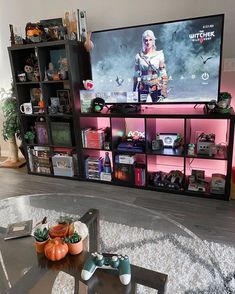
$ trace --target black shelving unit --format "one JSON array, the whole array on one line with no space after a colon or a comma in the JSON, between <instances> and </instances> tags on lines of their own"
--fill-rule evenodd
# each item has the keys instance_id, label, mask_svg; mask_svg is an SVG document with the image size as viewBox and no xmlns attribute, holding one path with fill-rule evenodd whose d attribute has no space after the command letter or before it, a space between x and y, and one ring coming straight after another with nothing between
<instances>
[{"instance_id":1,"label":"black shelving unit","mask_svg":"<svg viewBox=\"0 0 235 294\"><path fill-rule=\"evenodd\" d=\"M43 145L38 142L27 143L23 137L23 143L27 157L27 167L30 174L43 176L58 177L53 171L52 162L52 157L58 148L70 149L77 157L76 166L77 174L72 176L59 176L63 178L104 183L114 185L121 185L125 187L137 187L134 182L130 183L118 180L113 177L112 182L90 179L86 179L85 170L85 157L89 155L96 155L103 154L108 151L111 157L113 165L113 175L115 171L115 155L120 154L131 154L136 153L131 151L126 152L118 150L117 146L121 136L114 131L118 129L125 133L129 121L133 119L137 120L145 134L145 144L143 152L136 152L137 157L145 166L145 173L146 185L137 188L187 195L191 196L229 200L232 164L234 124L234 114L221 115L213 114L205 114L201 108L175 108L169 105L164 108L156 108L152 106L142 106L141 112L124 114L112 113L106 108L99 113L81 113L79 90L83 88L83 80L91 78L89 55L81 43L74 41L55 41L51 42L12 46L8 48L13 77L17 98L17 109L22 104L30 101L30 92L32 88L41 88L44 104L44 113L36 114L22 114L19 110L19 116L21 124L22 137L28 129L43 118L49 140ZM226 181L224 194L211 194L207 192L188 191L188 177L194 161L200 161L201 166L211 164L212 168L217 163L224 166ZM197 124L199 131L204 131L216 134L222 124L226 132L223 137L227 147L225 153L213 156L191 155L187 153L188 144L192 142ZM181 170L185 177L182 189L178 190L152 186L150 179L150 174L155 171L160 170L163 164L168 165L171 160L176 169ZM90 127L98 129L102 120L104 125L111 128L110 150L103 148L84 148L82 138L82 129ZM68 62L68 80L55 80L49 81L45 80L45 70L51 60L51 54L62 51ZM155 134L162 131L161 125L167 122L164 132L175 133L181 133L183 140L182 146L177 149L166 149L159 151L152 151L150 142L155 139ZM48 112L51 97L55 97L57 90L65 90L69 89L71 97L71 113L53 114ZM32 169L32 164L29 154L29 149L43 147L49 148L48 160L51 166L50 171L46 173ZM39 66L40 80L20 82L16 74L24 68L26 58L33 53L37 57ZM52 127L54 122L69 123L70 129L71 143L62 145L53 142ZM215 123L211 129L205 127L212 119ZM218 172L215 168L212 173Z\"/></svg>"}]
</instances>

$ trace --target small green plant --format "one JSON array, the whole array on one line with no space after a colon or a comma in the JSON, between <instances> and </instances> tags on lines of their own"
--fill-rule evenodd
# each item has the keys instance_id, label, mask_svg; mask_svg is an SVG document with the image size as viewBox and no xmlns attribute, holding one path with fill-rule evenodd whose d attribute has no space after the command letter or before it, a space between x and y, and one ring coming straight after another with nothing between
<instances>
[{"instance_id":1,"label":"small green plant","mask_svg":"<svg viewBox=\"0 0 235 294\"><path fill-rule=\"evenodd\" d=\"M34 132L31 131L27 131L24 135L24 137L26 140L33 141L34 140L36 136Z\"/></svg>"},{"instance_id":2,"label":"small green plant","mask_svg":"<svg viewBox=\"0 0 235 294\"><path fill-rule=\"evenodd\" d=\"M68 216L60 216L58 220L57 219L58 224L70 224L74 222L74 219L72 217Z\"/></svg>"},{"instance_id":3,"label":"small green plant","mask_svg":"<svg viewBox=\"0 0 235 294\"><path fill-rule=\"evenodd\" d=\"M76 232L74 232L74 234L64 239L65 242L68 243L77 243L81 241L81 236Z\"/></svg>"},{"instance_id":4,"label":"small green plant","mask_svg":"<svg viewBox=\"0 0 235 294\"><path fill-rule=\"evenodd\" d=\"M43 230L39 228L37 228L34 232L34 239L35 237L36 241L41 242L46 241L48 239L49 235L49 230L46 228L43 229Z\"/></svg>"}]
</instances>

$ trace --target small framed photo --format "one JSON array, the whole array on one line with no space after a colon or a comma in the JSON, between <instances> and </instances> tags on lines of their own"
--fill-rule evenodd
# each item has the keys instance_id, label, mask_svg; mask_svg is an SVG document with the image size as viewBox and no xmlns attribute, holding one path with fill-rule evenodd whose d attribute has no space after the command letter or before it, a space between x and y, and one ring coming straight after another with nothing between
<instances>
[{"instance_id":1,"label":"small framed photo","mask_svg":"<svg viewBox=\"0 0 235 294\"><path fill-rule=\"evenodd\" d=\"M64 112L69 113L70 113L72 108L71 106L72 106L71 102L70 91L66 89L67 90L57 90L57 97L59 98L59 102L60 106L63 106L64 108Z\"/></svg>"}]
</instances>

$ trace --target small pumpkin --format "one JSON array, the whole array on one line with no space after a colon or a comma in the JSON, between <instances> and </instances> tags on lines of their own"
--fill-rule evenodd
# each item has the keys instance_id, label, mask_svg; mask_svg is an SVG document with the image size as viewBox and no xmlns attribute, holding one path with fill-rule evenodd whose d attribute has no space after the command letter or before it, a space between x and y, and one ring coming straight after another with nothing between
<instances>
[{"instance_id":1,"label":"small pumpkin","mask_svg":"<svg viewBox=\"0 0 235 294\"><path fill-rule=\"evenodd\" d=\"M60 260L65 257L68 252L68 245L61 239L57 237L53 239L48 241L46 245L45 244L44 252L46 256L49 260L56 261Z\"/></svg>"},{"instance_id":2,"label":"small pumpkin","mask_svg":"<svg viewBox=\"0 0 235 294\"><path fill-rule=\"evenodd\" d=\"M67 236L69 228L69 224L58 224L54 226L49 228L49 234L51 238L55 238L58 237L63 238Z\"/></svg>"}]
</instances>

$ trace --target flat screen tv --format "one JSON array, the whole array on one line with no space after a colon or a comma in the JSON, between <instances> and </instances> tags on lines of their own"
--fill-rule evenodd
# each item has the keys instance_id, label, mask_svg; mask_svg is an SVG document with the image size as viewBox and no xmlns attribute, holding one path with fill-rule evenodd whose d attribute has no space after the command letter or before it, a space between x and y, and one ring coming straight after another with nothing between
<instances>
[{"instance_id":1,"label":"flat screen tv","mask_svg":"<svg viewBox=\"0 0 235 294\"><path fill-rule=\"evenodd\" d=\"M104 98L107 104L122 103L206 103L212 100L217 100L219 92L221 67L222 43L223 34L224 14L207 16L161 23L152 24L98 31L92 33L92 40L94 47L91 54L92 78L94 82L94 90L97 96Z\"/></svg>"}]
</instances>

